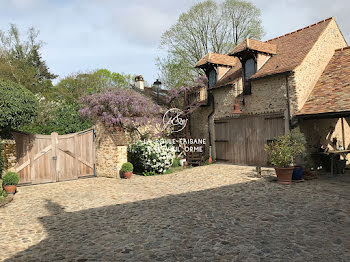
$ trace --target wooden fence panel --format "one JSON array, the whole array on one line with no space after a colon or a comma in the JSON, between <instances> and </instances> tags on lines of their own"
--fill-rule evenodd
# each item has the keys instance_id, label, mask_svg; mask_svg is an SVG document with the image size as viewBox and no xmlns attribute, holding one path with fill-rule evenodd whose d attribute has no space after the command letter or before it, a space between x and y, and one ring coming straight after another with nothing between
<instances>
[{"instance_id":1,"label":"wooden fence panel","mask_svg":"<svg viewBox=\"0 0 350 262\"><path fill-rule=\"evenodd\" d=\"M13 135L16 141L17 163L15 170L20 174L20 183L30 183L34 184L50 182L55 182L75 179L86 176L94 175L95 159L95 153L94 130L90 129L82 132L59 136L56 132L49 135L36 135L14 131Z\"/></svg>"}]
</instances>

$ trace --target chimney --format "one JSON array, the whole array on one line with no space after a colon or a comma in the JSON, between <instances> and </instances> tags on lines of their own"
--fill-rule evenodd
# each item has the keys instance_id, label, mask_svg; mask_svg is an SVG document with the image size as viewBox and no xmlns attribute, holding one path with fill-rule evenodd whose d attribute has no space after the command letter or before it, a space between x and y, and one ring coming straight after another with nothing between
<instances>
[{"instance_id":1,"label":"chimney","mask_svg":"<svg viewBox=\"0 0 350 262\"><path fill-rule=\"evenodd\" d=\"M142 75L139 75L135 77L135 85L138 89L143 90L144 90L144 80Z\"/></svg>"}]
</instances>

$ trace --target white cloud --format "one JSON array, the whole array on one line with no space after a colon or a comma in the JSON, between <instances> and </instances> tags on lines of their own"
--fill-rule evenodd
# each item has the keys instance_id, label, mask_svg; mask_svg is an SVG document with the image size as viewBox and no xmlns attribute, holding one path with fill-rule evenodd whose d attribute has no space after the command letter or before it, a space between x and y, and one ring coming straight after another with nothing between
<instances>
[{"instance_id":1,"label":"white cloud","mask_svg":"<svg viewBox=\"0 0 350 262\"><path fill-rule=\"evenodd\" d=\"M124 9L113 17L112 17L115 27L121 31L128 39L136 42L137 43L149 45L153 46L158 44L161 34L173 24L176 18L174 15L162 12L162 10L149 6L141 5L131 5Z\"/></svg>"}]
</instances>

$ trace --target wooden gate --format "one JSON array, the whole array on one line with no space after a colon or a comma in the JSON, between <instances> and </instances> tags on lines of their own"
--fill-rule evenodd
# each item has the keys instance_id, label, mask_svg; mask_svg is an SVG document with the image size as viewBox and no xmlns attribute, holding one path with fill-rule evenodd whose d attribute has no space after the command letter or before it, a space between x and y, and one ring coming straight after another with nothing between
<instances>
[{"instance_id":1,"label":"wooden gate","mask_svg":"<svg viewBox=\"0 0 350 262\"><path fill-rule=\"evenodd\" d=\"M17 162L15 169L18 173L20 177L20 183L25 184L29 183L34 184L70 180L95 174L95 152L94 129L89 129L84 131L72 134L63 135L59 135L55 132L50 135L35 135L27 133L14 131L13 133L16 143Z\"/></svg>"},{"instance_id":2,"label":"wooden gate","mask_svg":"<svg viewBox=\"0 0 350 262\"><path fill-rule=\"evenodd\" d=\"M216 157L217 160L226 161L236 164L256 165L267 166L267 155L264 149L264 145L278 136L285 133L285 122L284 117L280 115L268 116L241 116L238 118L230 118L218 120L215 120L215 135Z\"/></svg>"}]
</instances>

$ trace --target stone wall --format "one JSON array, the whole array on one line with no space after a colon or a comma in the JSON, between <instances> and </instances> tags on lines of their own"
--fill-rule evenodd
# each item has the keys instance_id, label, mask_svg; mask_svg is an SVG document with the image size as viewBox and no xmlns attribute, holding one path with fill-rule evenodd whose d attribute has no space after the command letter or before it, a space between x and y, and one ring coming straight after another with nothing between
<instances>
[{"instance_id":1,"label":"stone wall","mask_svg":"<svg viewBox=\"0 0 350 262\"><path fill-rule=\"evenodd\" d=\"M112 132L106 129L101 125L95 125L96 139L96 176L105 177L116 178L120 178L120 170L123 163L127 162L127 146L129 142L130 138L126 133L121 130Z\"/></svg>"},{"instance_id":2,"label":"stone wall","mask_svg":"<svg viewBox=\"0 0 350 262\"><path fill-rule=\"evenodd\" d=\"M2 149L1 156L3 160L3 174L10 170L11 170L15 167L16 163L16 145L14 140L0 140L1 146L2 144Z\"/></svg>"},{"instance_id":3,"label":"stone wall","mask_svg":"<svg viewBox=\"0 0 350 262\"><path fill-rule=\"evenodd\" d=\"M243 109L244 113L254 114L270 112L284 112L287 108L287 82L286 75L283 74L281 75L272 76L252 81L252 85L251 90L252 94L244 97L245 101L245 105Z\"/></svg>"},{"instance_id":4,"label":"stone wall","mask_svg":"<svg viewBox=\"0 0 350 262\"><path fill-rule=\"evenodd\" d=\"M300 65L295 70L294 79L290 81L291 99L291 114L293 115L302 108L311 92L328 63L334 54L335 49L346 47L347 45L335 21L331 20L329 24L320 36L318 40Z\"/></svg>"}]
</instances>

